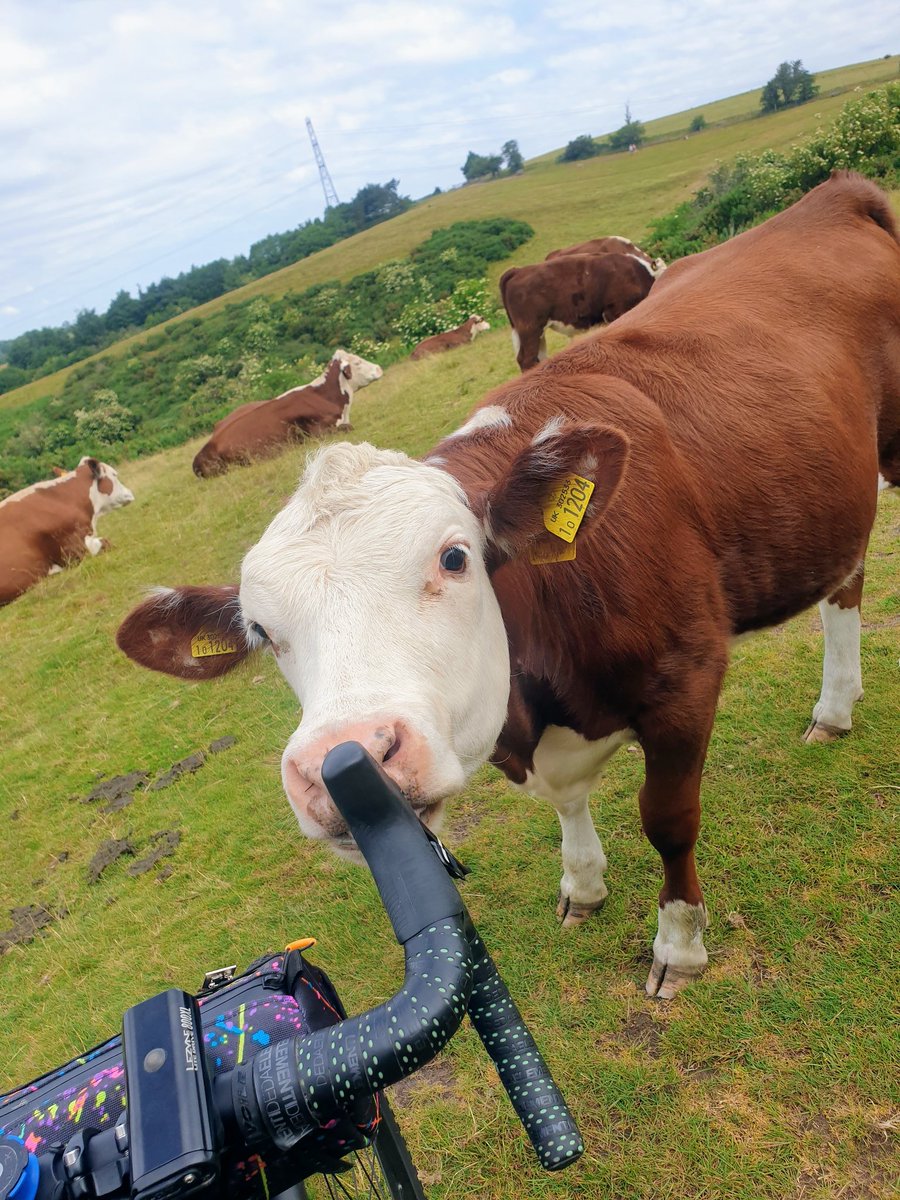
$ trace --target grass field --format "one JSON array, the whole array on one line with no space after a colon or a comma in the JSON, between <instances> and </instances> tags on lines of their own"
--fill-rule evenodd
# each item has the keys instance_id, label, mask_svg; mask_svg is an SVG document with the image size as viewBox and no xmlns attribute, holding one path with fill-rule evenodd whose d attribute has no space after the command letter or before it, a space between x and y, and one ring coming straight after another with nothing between
<instances>
[{"instance_id":1,"label":"grass field","mask_svg":"<svg viewBox=\"0 0 900 1200\"><path fill-rule=\"evenodd\" d=\"M597 822L610 862L607 907L584 928L562 934L552 914L560 870L558 826L552 809L511 794L501 775L485 767L453 807L446 838L472 868L465 899L575 1111L588 1145L583 1162L561 1177L541 1174L475 1037L465 1029L442 1057L403 1091L400 1120L433 1197L508 1200L567 1197L811 1200L896 1197L900 1168L900 1040L897 1036L898 822L897 658L900 647L900 495L885 494L880 503L864 599L863 668L866 690L851 737L834 746L804 746L799 739L819 690L822 639L813 614L738 645L726 683L705 775L699 865L711 916L708 974L673 1003L652 1003L643 996L660 876L657 856L641 835L636 800L642 766L640 752L620 752L594 802ZM7 827L0 913L31 904L47 912L43 931L0 957L0 1091L72 1055L116 1029L123 1007L168 984L196 988L204 969L249 959L302 934L320 938L315 957L336 979L351 1011L386 998L401 973L401 959L367 876L301 839L281 790L278 759L299 713L271 658L263 658L215 685L187 685L142 671L119 656L112 639L122 617L151 583L233 581L241 558L295 485L303 450L203 483L191 476L196 443L121 468L137 500L100 526L114 550L47 581L0 613L2 784L0 810ZM437 223L496 212L529 220L538 232L519 260L601 230L640 235L649 219L682 199L713 162L745 148L788 144L832 111L825 102L576 168L540 165L520 177L430 200L402 218L254 286L285 290L403 253ZM514 374L508 335L497 330L455 355L395 366L354 404L355 437L420 453L457 424L485 390ZM136 790L133 803L115 813L81 801L100 778L144 769L151 777L226 734L238 742L162 791ZM89 863L108 839L127 839L132 849L89 883ZM173 854L139 875L128 872L167 831L181 834Z\"/></svg>"}]
</instances>

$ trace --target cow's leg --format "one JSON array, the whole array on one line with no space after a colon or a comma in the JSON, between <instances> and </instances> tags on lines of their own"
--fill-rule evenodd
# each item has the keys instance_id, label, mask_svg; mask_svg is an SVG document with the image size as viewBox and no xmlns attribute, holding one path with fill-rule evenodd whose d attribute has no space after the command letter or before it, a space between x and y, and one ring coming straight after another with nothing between
<instances>
[{"instance_id":1,"label":"cow's leg","mask_svg":"<svg viewBox=\"0 0 900 1200\"><path fill-rule=\"evenodd\" d=\"M645 744L646 778L639 796L642 825L648 839L661 856L664 872L664 884L659 896L658 929L653 945L653 963L646 984L647 995L670 999L705 968L708 958L702 936L707 924L707 913L695 866L694 849L700 826L700 784L702 760L687 771L682 764L683 756L674 750L658 754Z\"/></svg>"},{"instance_id":2,"label":"cow's leg","mask_svg":"<svg viewBox=\"0 0 900 1200\"><path fill-rule=\"evenodd\" d=\"M861 562L857 571L839 590L819 605L825 640L822 691L813 711L812 720L803 738L807 742L831 742L850 731L852 724L852 707L863 696L860 656L860 638L861 624L860 607L864 578L864 566Z\"/></svg>"},{"instance_id":3,"label":"cow's leg","mask_svg":"<svg viewBox=\"0 0 900 1200\"><path fill-rule=\"evenodd\" d=\"M543 358L547 357L545 336L543 329L524 327L520 330L512 328L512 340L517 362L522 372L527 370L536 365Z\"/></svg>"},{"instance_id":4,"label":"cow's leg","mask_svg":"<svg viewBox=\"0 0 900 1200\"><path fill-rule=\"evenodd\" d=\"M551 804L557 810L562 832L563 874L560 885L557 915L566 927L580 924L604 903L608 893L604 878L607 861L590 814L588 799L607 761L619 747L635 737L631 730L622 730L605 739L589 741L570 729L552 725L545 729L534 752L532 769L521 789Z\"/></svg>"}]
</instances>

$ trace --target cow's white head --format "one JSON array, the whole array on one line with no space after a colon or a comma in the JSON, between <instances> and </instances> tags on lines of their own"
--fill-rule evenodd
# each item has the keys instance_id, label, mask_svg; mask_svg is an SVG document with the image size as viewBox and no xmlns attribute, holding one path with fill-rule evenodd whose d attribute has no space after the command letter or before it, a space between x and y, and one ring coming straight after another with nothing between
<instances>
[{"instance_id":1,"label":"cow's white head","mask_svg":"<svg viewBox=\"0 0 900 1200\"><path fill-rule=\"evenodd\" d=\"M347 351L340 349L333 354L333 360L340 361L342 368L342 391L348 392L348 383L350 393L363 388L382 377L383 371L379 365Z\"/></svg>"},{"instance_id":2,"label":"cow's white head","mask_svg":"<svg viewBox=\"0 0 900 1200\"><path fill-rule=\"evenodd\" d=\"M658 257L651 260L650 267L655 278L657 278L667 269L667 265L663 258Z\"/></svg>"},{"instance_id":3,"label":"cow's white head","mask_svg":"<svg viewBox=\"0 0 900 1200\"><path fill-rule=\"evenodd\" d=\"M478 315L470 315L467 324L469 324L472 341L478 333L489 331L491 327L489 323Z\"/></svg>"},{"instance_id":4,"label":"cow's white head","mask_svg":"<svg viewBox=\"0 0 900 1200\"><path fill-rule=\"evenodd\" d=\"M225 673L255 649L270 648L303 709L302 720L282 755L283 783L304 833L347 850L353 846L321 783L321 765L327 751L341 740L358 740L381 762L425 820L434 825L446 800L490 754L505 721L509 691L509 658L506 632L487 566L521 554L542 532L542 503L549 487L591 464L598 480L596 514L605 508L623 470L628 445L621 434L584 425L567 432L556 426L525 448L505 472L501 466L475 507L449 472L399 453L346 443L323 448L310 462L295 494L243 560L240 587L162 589L132 612L119 631L119 646L141 664L193 680ZM193 657L190 642L202 630L228 649L223 655Z\"/></svg>"},{"instance_id":5,"label":"cow's white head","mask_svg":"<svg viewBox=\"0 0 900 1200\"><path fill-rule=\"evenodd\" d=\"M95 518L133 501L134 497L133 493L121 483L116 470L109 465L89 456L85 456L80 460L79 467L87 467L90 473L91 481L89 493Z\"/></svg>"}]
</instances>

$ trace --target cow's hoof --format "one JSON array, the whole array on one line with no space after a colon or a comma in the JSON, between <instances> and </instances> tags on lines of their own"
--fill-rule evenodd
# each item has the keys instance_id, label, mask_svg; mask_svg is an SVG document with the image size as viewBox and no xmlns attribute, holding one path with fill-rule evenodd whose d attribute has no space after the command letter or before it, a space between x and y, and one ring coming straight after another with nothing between
<instances>
[{"instance_id":1,"label":"cow's hoof","mask_svg":"<svg viewBox=\"0 0 900 1200\"><path fill-rule=\"evenodd\" d=\"M576 902L559 891L556 911L556 916L564 928L569 928L581 925L602 908L606 900L606 893L597 901L589 903Z\"/></svg>"},{"instance_id":2,"label":"cow's hoof","mask_svg":"<svg viewBox=\"0 0 900 1200\"><path fill-rule=\"evenodd\" d=\"M834 742L846 736L850 731L846 729L841 729L814 719L808 727L803 736L803 742L808 743L829 743Z\"/></svg>"},{"instance_id":3,"label":"cow's hoof","mask_svg":"<svg viewBox=\"0 0 900 1200\"><path fill-rule=\"evenodd\" d=\"M654 961L647 979L645 989L648 996L661 1000L671 999L702 974L704 967L677 967L670 963L666 963L654 956Z\"/></svg>"}]
</instances>

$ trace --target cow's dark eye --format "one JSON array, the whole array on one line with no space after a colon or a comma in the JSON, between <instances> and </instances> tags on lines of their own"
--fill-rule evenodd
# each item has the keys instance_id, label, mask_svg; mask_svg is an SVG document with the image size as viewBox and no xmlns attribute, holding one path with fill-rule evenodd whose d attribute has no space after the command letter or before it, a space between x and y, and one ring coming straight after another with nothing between
<instances>
[{"instance_id":1,"label":"cow's dark eye","mask_svg":"<svg viewBox=\"0 0 900 1200\"><path fill-rule=\"evenodd\" d=\"M270 640L267 633L261 625L255 622L253 622L248 625L248 631L261 640L266 642Z\"/></svg>"},{"instance_id":2,"label":"cow's dark eye","mask_svg":"<svg viewBox=\"0 0 900 1200\"><path fill-rule=\"evenodd\" d=\"M459 546L451 546L443 551L440 558L440 564L443 570L453 573L461 573L465 570L467 562L467 555L464 549Z\"/></svg>"}]
</instances>

